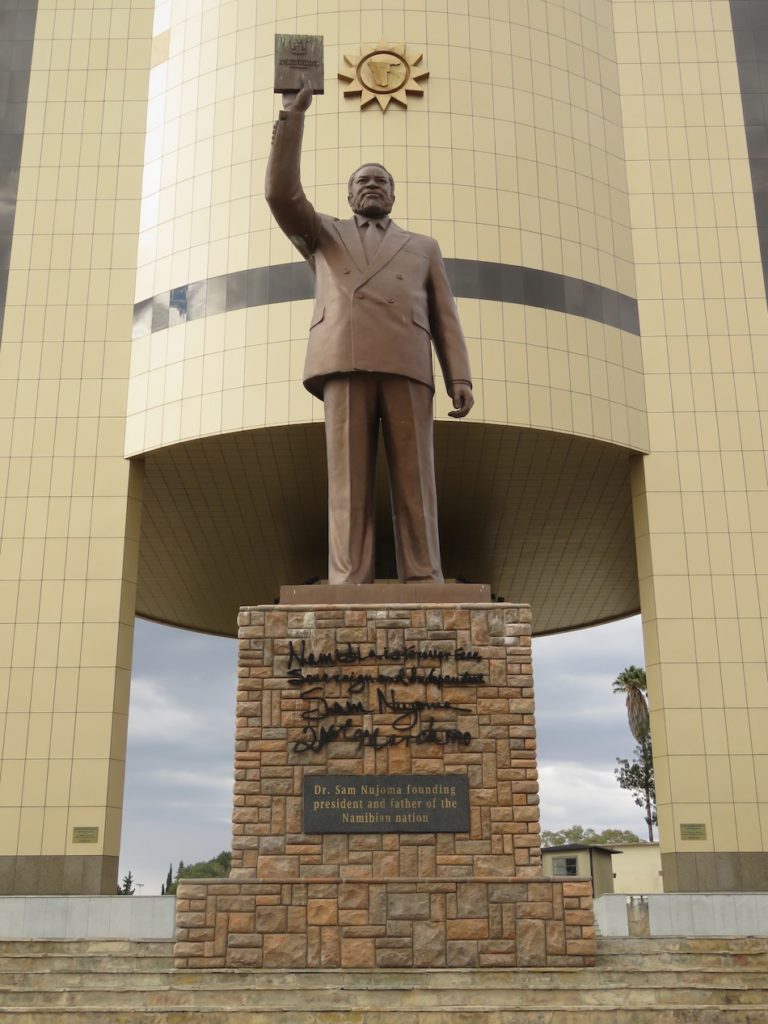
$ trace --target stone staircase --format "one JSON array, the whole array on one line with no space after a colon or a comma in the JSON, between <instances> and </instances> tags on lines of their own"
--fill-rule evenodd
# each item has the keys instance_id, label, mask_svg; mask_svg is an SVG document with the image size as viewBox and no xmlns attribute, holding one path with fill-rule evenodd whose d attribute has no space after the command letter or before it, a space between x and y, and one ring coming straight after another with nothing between
<instances>
[{"instance_id":1,"label":"stone staircase","mask_svg":"<svg viewBox=\"0 0 768 1024\"><path fill-rule=\"evenodd\" d=\"M646 1024L768 1024L768 938L607 939L600 939L597 966L588 969L348 970L280 971L251 972L246 970L174 971L171 943L114 941L48 941L0 942L0 1023L5 1024L252 1024Z\"/></svg>"}]
</instances>

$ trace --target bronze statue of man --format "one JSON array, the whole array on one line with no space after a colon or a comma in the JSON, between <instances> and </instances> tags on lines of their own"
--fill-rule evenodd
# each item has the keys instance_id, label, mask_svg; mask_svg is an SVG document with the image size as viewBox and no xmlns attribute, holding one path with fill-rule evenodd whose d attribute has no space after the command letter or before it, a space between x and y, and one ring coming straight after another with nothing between
<instances>
[{"instance_id":1,"label":"bronze statue of man","mask_svg":"<svg viewBox=\"0 0 768 1024\"><path fill-rule=\"evenodd\" d=\"M378 431L381 423L389 471L398 575L402 582L442 582L433 450L433 398L432 343L436 351L456 418L466 416L473 404L468 353L438 245L434 239L402 230L388 218L395 199L393 179L383 166L373 163L362 165L349 180L349 202L354 215L348 221L317 213L305 195L299 178L304 115L312 100L312 88L306 80L298 93L284 93L283 108L275 125L266 178L266 198L279 225L308 262L316 278L315 300L304 372L304 387L324 402L328 468L329 512L329 583L366 583L374 580L374 486Z\"/></svg>"}]
</instances>

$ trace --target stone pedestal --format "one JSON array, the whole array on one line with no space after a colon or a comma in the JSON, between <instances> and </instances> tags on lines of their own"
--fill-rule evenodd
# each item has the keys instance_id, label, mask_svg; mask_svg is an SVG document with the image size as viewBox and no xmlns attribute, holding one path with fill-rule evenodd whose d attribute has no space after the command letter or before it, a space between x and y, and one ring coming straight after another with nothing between
<instances>
[{"instance_id":1,"label":"stone pedestal","mask_svg":"<svg viewBox=\"0 0 768 1024\"><path fill-rule=\"evenodd\" d=\"M543 878L541 868L529 607L509 604L423 604L381 606L271 606L241 609L233 829L233 865L230 879L180 883L177 895L176 964L180 967L367 967L580 966L592 963L595 947L590 881Z\"/></svg>"}]
</instances>

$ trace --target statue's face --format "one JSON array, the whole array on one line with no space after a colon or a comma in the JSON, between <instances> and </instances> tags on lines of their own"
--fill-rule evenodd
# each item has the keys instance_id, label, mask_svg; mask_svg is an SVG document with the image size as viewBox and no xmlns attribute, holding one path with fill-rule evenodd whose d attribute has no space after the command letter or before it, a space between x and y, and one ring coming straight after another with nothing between
<instances>
[{"instance_id":1,"label":"statue's face","mask_svg":"<svg viewBox=\"0 0 768 1024\"><path fill-rule=\"evenodd\" d=\"M392 181L387 171L378 165L364 165L356 171L351 181L348 199L351 207L354 212L367 217L378 218L383 217L390 213L395 199Z\"/></svg>"}]
</instances>

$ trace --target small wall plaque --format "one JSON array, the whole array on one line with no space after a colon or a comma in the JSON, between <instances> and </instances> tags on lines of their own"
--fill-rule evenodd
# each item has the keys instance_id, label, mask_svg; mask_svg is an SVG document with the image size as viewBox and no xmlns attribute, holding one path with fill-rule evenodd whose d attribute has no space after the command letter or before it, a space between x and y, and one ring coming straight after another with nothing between
<instances>
[{"instance_id":1,"label":"small wall plaque","mask_svg":"<svg viewBox=\"0 0 768 1024\"><path fill-rule=\"evenodd\" d=\"M314 94L324 94L323 36L275 34L275 64L274 93L298 92L302 86L302 76L306 76L310 81Z\"/></svg>"},{"instance_id":2,"label":"small wall plaque","mask_svg":"<svg viewBox=\"0 0 768 1024\"><path fill-rule=\"evenodd\" d=\"M72 828L72 842L80 844L94 844L99 842L99 828L96 826L81 826Z\"/></svg>"},{"instance_id":3,"label":"small wall plaque","mask_svg":"<svg viewBox=\"0 0 768 1024\"><path fill-rule=\"evenodd\" d=\"M702 823L694 823L690 824L680 824L680 836L681 840L706 840L706 825Z\"/></svg>"},{"instance_id":4,"label":"small wall plaque","mask_svg":"<svg viewBox=\"0 0 768 1024\"><path fill-rule=\"evenodd\" d=\"M372 776L332 775L328 776L306 775L303 780L303 829L305 833L469 832L469 804L467 775L451 775L400 775Z\"/></svg>"}]
</instances>

